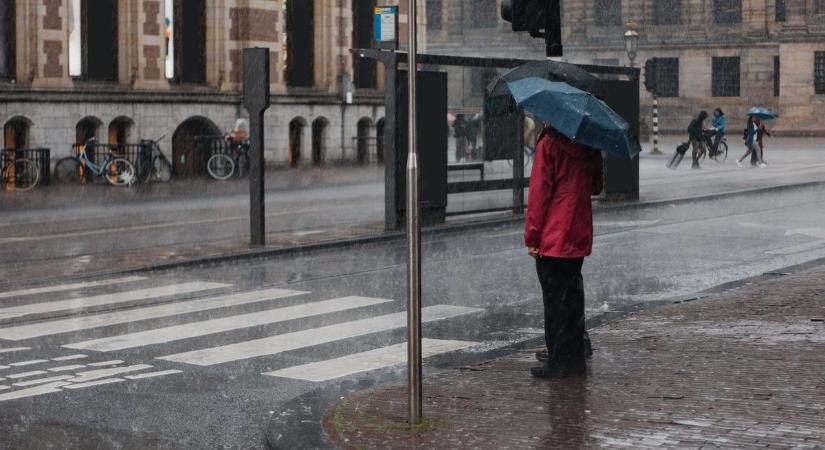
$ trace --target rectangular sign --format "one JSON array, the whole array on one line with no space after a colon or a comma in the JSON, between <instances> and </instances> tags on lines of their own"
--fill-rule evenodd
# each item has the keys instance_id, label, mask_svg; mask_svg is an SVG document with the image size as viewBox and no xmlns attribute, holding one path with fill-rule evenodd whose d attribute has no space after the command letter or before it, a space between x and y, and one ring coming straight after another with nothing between
<instances>
[{"instance_id":1,"label":"rectangular sign","mask_svg":"<svg viewBox=\"0 0 825 450\"><path fill-rule=\"evenodd\" d=\"M398 24L398 6L381 6L374 8L374 41L380 46L393 45L397 42Z\"/></svg>"}]
</instances>

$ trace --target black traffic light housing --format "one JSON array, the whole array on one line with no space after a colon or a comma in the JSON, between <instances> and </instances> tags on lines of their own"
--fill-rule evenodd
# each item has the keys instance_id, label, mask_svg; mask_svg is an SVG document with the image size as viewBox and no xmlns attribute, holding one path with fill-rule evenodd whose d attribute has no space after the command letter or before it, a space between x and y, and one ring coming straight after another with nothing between
<instances>
[{"instance_id":1,"label":"black traffic light housing","mask_svg":"<svg viewBox=\"0 0 825 450\"><path fill-rule=\"evenodd\" d=\"M653 92L656 90L658 62L658 58L651 58L646 61L644 68L644 86L648 92Z\"/></svg>"},{"instance_id":2,"label":"black traffic light housing","mask_svg":"<svg viewBox=\"0 0 825 450\"><path fill-rule=\"evenodd\" d=\"M563 56L563 49L561 35L561 21L560 0L501 0L501 17L511 23L513 32L528 31L532 37L545 37L546 56Z\"/></svg>"}]
</instances>

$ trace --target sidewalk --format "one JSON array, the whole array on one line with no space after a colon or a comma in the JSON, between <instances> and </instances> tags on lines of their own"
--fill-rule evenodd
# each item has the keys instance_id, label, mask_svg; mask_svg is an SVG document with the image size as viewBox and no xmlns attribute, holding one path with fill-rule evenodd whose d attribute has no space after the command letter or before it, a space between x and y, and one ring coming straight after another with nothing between
<instances>
[{"instance_id":1,"label":"sidewalk","mask_svg":"<svg viewBox=\"0 0 825 450\"><path fill-rule=\"evenodd\" d=\"M590 331L595 350L586 376L552 381L531 378L527 369L536 363L531 352L523 352L473 366L444 371L424 378L424 425L411 431L405 423L407 411L406 385L382 386L350 395L328 410L323 423L327 436L342 449L460 448L519 449L530 448L823 448L825 444L825 289L825 267L821 266L803 273L750 284L712 298L668 306L624 318Z\"/></svg>"}]
</instances>

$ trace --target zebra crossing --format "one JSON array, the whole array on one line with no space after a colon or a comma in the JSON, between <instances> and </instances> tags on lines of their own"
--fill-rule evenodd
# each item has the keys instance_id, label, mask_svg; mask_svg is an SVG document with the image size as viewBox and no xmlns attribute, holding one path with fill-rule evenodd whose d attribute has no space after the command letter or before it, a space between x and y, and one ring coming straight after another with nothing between
<instances>
[{"instance_id":1,"label":"zebra crossing","mask_svg":"<svg viewBox=\"0 0 825 450\"><path fill-rule=\"evenodd\" d=\"M119 383L135 383L150 379L178 375L214 366L267 358L268 369L254 373L263 380L276 378L309 382L323 382L359 373L397 366L406 362L406 342L361 344L382 333L396 331L406 327L406 313L402 304L391 299L352 295L330 298L312 292L280 288L260 288L237 291L230 283L211 281L172 281L134 276L0 292L0 402ZM422 308L422 320L425 324L464 317L483 312L481 308L438 304ZM472 348L477 342L443 339L423 339L424 358ZM344 356L314 358L310 350L343 342L354 343ZM282 355L301 350L300 363ZM277 367L283 356L287 367ZM140 362L134 355L136 349L141 351ZM241 365L247 372L253 365ZM323 325L303 325L304 321Z\"/></svg>"}]
</instances>

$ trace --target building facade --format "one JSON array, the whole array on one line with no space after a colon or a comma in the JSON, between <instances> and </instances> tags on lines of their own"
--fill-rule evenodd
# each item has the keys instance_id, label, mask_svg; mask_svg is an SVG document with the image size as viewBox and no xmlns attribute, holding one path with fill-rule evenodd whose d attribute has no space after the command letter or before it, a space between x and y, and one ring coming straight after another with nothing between
<instances>
[{"instance_id":1,"label":"building facade","mask_svg":"<svg viewBox=\"0 0 825 450\"><path fill-rule=\"evenodd\" d=\"M201 157L193 144L196 136L225 134L247 112L242 108L243 47L264 47L270 50L271 108L266 112L265 155L268 163L298 165L377 160L381 155L375 138L382 133L384 115L381 68L372 62L353 57L349 49L371 45L374 0L0 0L0 122L4 127L4 148L51 148L53 160L73 153L72 146L95 136L99 142L130 143L166 135L161 147L173 162L177 175L191 175ZM401 4L400 27L403 33L407 17Z\"/></svg>"},{"instance_id":2,"label":"building facade","mask_svg":"<svg viewBox=\"0 0 825 450\"><path fill-rule=\"evenodd\" d=\"M660 115L660 127L667 131L684 132L691 117L700 110L720 107L728 114L733 128L738 128L736 120L740 118L744 129L744 112L752 106L766 106L777 111L781 117L774 125L779 134L825 136L825 0L567 0L562 2L564 60L576 63L615 65L629 64L623 37L629 25L641 35L635 64L641 66L651 57L666 58L663 71L658 74ZM473 11L480 9L498 13L500 0L428 0L428 44L431 52L460 51L481 56L514 56L539 59L544 57L543 40L530 38L524 33L514 34L498 14L481 21ZM642 110L647 115L653 97L642 89Z\"/></svg>"}]
</instances>

